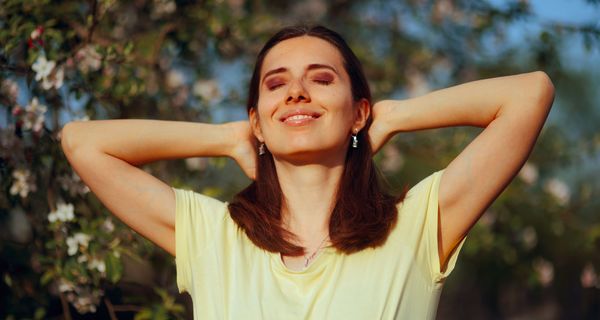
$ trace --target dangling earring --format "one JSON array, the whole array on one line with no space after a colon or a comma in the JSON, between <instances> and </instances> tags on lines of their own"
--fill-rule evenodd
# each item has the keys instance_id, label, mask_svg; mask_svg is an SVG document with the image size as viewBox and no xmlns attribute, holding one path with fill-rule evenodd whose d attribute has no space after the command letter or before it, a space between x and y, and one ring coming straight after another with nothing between
<instances>
[{"instance_id":1,"label":"dangling earring","mask_svg":"<svg viewBox=\"0 0 600 320\"><path fill-rule=\"evenodd\" d=\"M265 153L265 145L262 141L259 147L259 153L257 154L261 155L264 155Z\"/></svg>"},{"instance_id":2,"label":"dangling earring","mask_svg":"<svg viewBox=\"0 0 600 320\"><path fill-rule=\"evenodd\" d=\"M358 148L358 141L357 134L357 130L355 130L355 132L352 136L352 148Z\"/></svg>"}]
</instances>

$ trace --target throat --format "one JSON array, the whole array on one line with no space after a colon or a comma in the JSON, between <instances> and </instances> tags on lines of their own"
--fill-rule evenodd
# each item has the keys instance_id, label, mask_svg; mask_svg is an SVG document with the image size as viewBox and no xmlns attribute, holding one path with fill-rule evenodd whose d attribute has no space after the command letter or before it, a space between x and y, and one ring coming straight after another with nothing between
<instances>
[{"instance_id":1,"label":"throat","mask_svg":"<svg viewBox=\"0 0 600 320\"><path fill-rule=\"evenodd\" d=\"M305 264L306 259L302 256L294 257L281 255L281 260L288 270L295 271L302 271L306 269Z\"/></svg>"},{"instance_id":2,"label":"throat","mask_svg":"<svg viewBox=\"0 0 600 320\"><path fill-rule=\"evenodd\" d=\"M322 253L320 249L310 260L307 256L296 256L296 257L280 255L281 260L286 268L291 271L298 272L304 271L312 265L319 257Z\"/></svg>"},{"instance_id":3,"label":"throat","mask_svg":"<svg viewBox=\"0 0 600 320\"><path fill-rule=\"evenodd\" d=\"M313 249L308 251L302 256L296 256L294 257L290 256L280 255L281 260L287 269L293 271L302 271L306 269L317 260L326 247L329 243L329 236L327 236Z\"/></svg>"}]
</instances>

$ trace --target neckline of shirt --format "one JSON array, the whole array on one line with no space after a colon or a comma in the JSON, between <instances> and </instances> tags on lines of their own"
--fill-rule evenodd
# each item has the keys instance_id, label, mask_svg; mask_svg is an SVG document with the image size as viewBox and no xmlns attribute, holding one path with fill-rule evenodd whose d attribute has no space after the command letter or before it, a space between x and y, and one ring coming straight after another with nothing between
<instances>
[{"instance_id":1,"label":"neckline of shirt","mask_svg":"<svg viewBox=\"0 0 600 320\"><path fill-rule=\"evenodd\" d=\"M330 245L326 247L322 248L312 261L305 269L301 270L294 270L290 269L285 265L279 252L275 253L269 251L272 266L276 269L282 272L287 274L298 275L305 275L312 274L316 272L320 272L323 268L327 266L327 260L335 253L336 249Z\"/></svg>"}]
</instances>

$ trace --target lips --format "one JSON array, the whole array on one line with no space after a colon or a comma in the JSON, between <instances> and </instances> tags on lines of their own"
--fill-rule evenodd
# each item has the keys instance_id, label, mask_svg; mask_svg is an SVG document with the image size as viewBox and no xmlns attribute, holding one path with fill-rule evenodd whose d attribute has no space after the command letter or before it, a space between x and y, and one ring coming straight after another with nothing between
<instances>
[{"instance_id":1,"label":"lips","mask_svg":"<svg viewBox=\"0 0 600 320\"><path fill-rule=\"evenodd\" d=\"M296 110L292 110L285 113L279 118L280 121L285 123L300 122L308 121L316 119L320 117L322 115L319 113L314 111L297 109Z\"/></svg>"}]
</instances>

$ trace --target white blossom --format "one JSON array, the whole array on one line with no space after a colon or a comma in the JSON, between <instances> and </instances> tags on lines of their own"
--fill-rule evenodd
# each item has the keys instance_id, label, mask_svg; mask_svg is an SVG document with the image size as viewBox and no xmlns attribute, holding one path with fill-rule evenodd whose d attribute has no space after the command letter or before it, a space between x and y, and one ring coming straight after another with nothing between
<instances>
[{"instance_id":1,"label":"white blossom","mask_svg":"<svg viewBox=\"0 0 600 320\"><path fill-rule=\"evenodd\" d=\"M74 238L70 237L66 239L66 241L68 248L68 254L71 256L75 255L77 253L79 244L78 244Z\"/></svg>"},{"instance_id":2,"label":"white blossom","mask_svg":"<svg viewBox=\"0 0 600 320\"><path fill-rule=\"evenodd\" d=\"M70 291L73 291L75 288L73 284L69 281L66 280L62 278L59 281L58 290L62 293Z\"/></svg>"},{"instance_id":3,"label":"white blossom","mask_svg":"<svg viewBox=\"0 0 600 320\"><path fill-rule=\"evenodd\" d=\"M45 113L47 110L47 106L40 104L38 99L35 96L31 101L29 105L26 106L26 113L24 117L23 128L26 130L33 130L34 132L38 132L42 129L45 118Z\"/></svg>"},{"instance_id":4,"label":"white blossom","mask_svg":"<svg viewBox=\"0 0 600 320\"><path fill-rule=\"evenodd\" d=\"M59 203L56 210L51 212L48 216L48 220L52 223L56 221L66 222L68 221L72 221L74 218L74 208L73 204L68 203L70 204Z\"/></svg>"},{"instance_id":5,"label":"white blossom","mask_svg":"<svg viewBox=\"0 0 600 320\"><path fill-rule=\"evenodd\" d=\"M18 84L14 81L10 79L4 79L1 84L0 87L0 93L9 99L11 102L15 102L18 96Z\"/></svg>"},{"instance_id":6,"label":"white blossom","mask_svg":"<svg viewBox=\"0 0 600 320\"><path fill-rule=\"evenodd\" d=\"M590 263L587 263L582 271L580 279L582 287L586 288L599 287L600 287L600 283L598 279L598 275L596 273L594 269L594 266Z\"/></svg>"},{"instance_id":7,"label":"white blossom","mask_svg":"<svg viewBox=\"0 0 600 320\"><path fill-rule=\"evenodd\" d=\"M40 54L32 66L32 68L36 73L35 80L38 81L42 80L43 78L48 77L54 68L56 64L57 63L51 60L47 60L45 56Z\"/></svg>"},{"instance_id":8,"label":"white blossom","mask_svg":"<svg viewBox=\"0 0 600 320\"><path fill-rule=\"evenodd\" d=\"M175 1L171 0L154 0L153 11L152 9L151 17L154 18L159 18L166 15L174 13L177 7Z\"/></svg>"},{"instance_id":9,"label":"white blossom","mask_svg":"<svg viewBox=\"0 0 600 320\"><path fill-rule=\"evenodd\" d=\"M53 72L49 75L48 76L43 78L42 85L42 87L46 90L48 90L54 87L54 88L58 89L63 85L64 75L64 68L65 67L62 66L55 68Z\"/></svg>"},{"instance_id":10,"label":"white blossom","mask_svg":"<svg viewBox=\"0 0 600 320\"><path fill-rule=\"evenodd\" d=\"M100 259L94 258L88 263L88 267L90 270L94 270L95 269L101 273L105 273L106 269L106 266L104 261Z\"/></svg>"},{"instance_id":11,"label":"white blossom","mask_svg":"<svg viewBox=\"0 0 600 320\"><path fill-rule=\"evenodd\" d=\"M113 221L112 223L112 219L108 218L107 218L102 225L105 230L110 233L114 231L115 227Z\"/></svg>"},{"instance_id":12,"label":"white blossom","mask_svg":"<svg viewBox=\"0 0 600 320\"><path fill-rule=\"evenodd\" d=\"M546 287L550 285L553 280L554 276L554 267L552 263L542 258L540 258L534 262L533 266L535 271L537 275L538 280L542 286Z\"/></svg>"},{"instance_id":13,"label":"white blossom","mask_svg":"<svg viewBox=\"0 0 600 320\"><path fill-rule=\"evenodd\" d=\"M10 194L14 195L18 194L23 198L27 197L28 193L37 190L35 183L32 182L33 178L29 170L25 168L20 168L14 170L12 174L14 181L10 189Z\"/></svg>"},{"instance_id":14,"label":"white blossom","mask_svg":"<svg viewBox=\"0 0 600 320\"><path fill-rule=\"evenodd\" d=\"M91 237L90 235L82 233L78 232L80 233L75 233L73 237L67 237L66 241L68 248L68 253L71 257L72 256L76 254L80 247L87 248Z\"/></svg>"},{"instance_id":15,"label":"white blossom","mask_svg":"<svg viewBox=\"0 0 600 320\"><path fill-rule=\"evenodd\" d=\"M74 302L74 305L77 310L82 313L86 313L90 312L94 313L97 311L97 307L95 303L94 304L93 296L88 295L84 296L78 296Z\"/></svg>"},{"instance_id":16,"label":"white blossom","mask_svg":"<svg viewBox=\"0 0 600 320\"><path fill-rule=\"evenodd\" d=\"M59 285L59 290L64 293L67 299L77 310L81 314L92 312L93 313L97 311L97 307L100 303L100 299L104 293L103 290L87 286L74 285L64 280Z\"/></svg>"},{"instance_id":17,"label":"white blossom","mask_svg":"<svg viewBox=\"0 0 600 320\"><path fill-rule=\"evenodd\" d=\"M209 102L213 102L219 99L221 96L217 80L212 80L200 79L195 82L193 86L193 94L200 97L204 100Z\"/></svg>"},{"instance_id":18,"label":"white blossom","mask_svg":"<svg viewBox=\"0 0 600 320\"><path fill-rule=\"evenodd\" d=\"M525 182L526 184L530 185L534 184L537 180L539 175L537 166L529 162L526 162L519 172L518 174L519 178Z\"/></svg>"},{"instance_id":19,"label":"white blossom","mask_svg":"<svg viewBox=\"0 0 600 320\"><path fill-rule=\"evenodd\" d=\"M177 70L171 70L167 73L166 78L166 85L170 88L177 88L183 85L184 83L184 77L183 73Z\"/></svg>"},{"instance_id":20,"label":"white blossom","mask_svg":"<svg viewBox=\"0 0 600 320\"><path fill-rule=\"evenodd\" d=\"M38 27L31 32L30 37L33 40L35 40L41 36L42 30L40 27Z\"/></svg>"},{"instance_id":21,"label":"white blossom","mask_svg":"<svg viewBox=\"0 0 600 320\"><path fill-rule=\"evenodd\" d=\"M530 226L524 228L520 235L521 237L522 242L525 249L529 250L533 248L537 245L537 234L534 228Z\"/></svg>"},{"instance_id":22,"label":"white blossom","mask_svg":"<svg viewBox=\"0 0 600 320\"><path fill-rule=\"evenodd\" d=\"M544 185L544 190L554 197L560 205L565 205L569 202L571 194L570 195L570 190L567 184L561 180L554 178L548 180Z\"/></svg>"},{"instance_id":23,"label":"white blossom","mask_svg":"<svg viewBox=\"0 0 600 320\"><path fill-rule=\"evenodd\" d=\"M87 262L88 260L88 259L87 255L79 255L77 258L77 262L80 263Z\"/></svg>"},{"instance_id":24,"label":"white blossom","mask_svg":"<svg viewBox=\"0 0 600 320\"><path fill-rule=\"evenodd\" d=\"M69 191L72 196L79 194L84 195L90 191L89 187L82 182L81 178L73 170L71 174L61 175L57 177L57 180L60 184L62 189Z\"/></svg>"},{"instance_id":25,"label":"white blossom","mask_svg":"<svg viewBox=\"0 0 600 320\"><path fill-rule=\"evenodd\" d=\"M96 71L101 68L102 56L98 53L93 45L87 45L82 48L76 53L75 57L78 62L79 60L78 67L83 73L87 73L90 71Z\"/></svg>"},{"instance_id":26,"label":"white blossom","mask_svg":"<svg viewBox=\"0 0 600 320\"><path fill-rule=\"evenodd\" d=\"M37 59L32 66L32 69L36 72L35 81L42 81L42 87L46 90L53 88L59 89L63 85L64 75L64 66L56 67L56 61L48 60L44 55L40 55Z\"/></svg>"}]
</instances>

